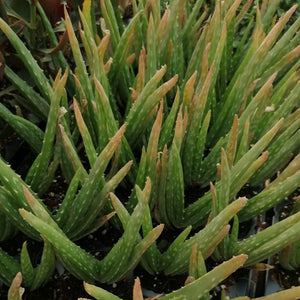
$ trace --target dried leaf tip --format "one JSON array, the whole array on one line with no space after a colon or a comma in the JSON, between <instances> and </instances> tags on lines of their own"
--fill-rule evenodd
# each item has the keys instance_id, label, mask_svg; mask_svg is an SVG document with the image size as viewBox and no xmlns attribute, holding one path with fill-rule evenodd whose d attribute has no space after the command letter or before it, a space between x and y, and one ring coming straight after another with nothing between
<instances>
[{"instance_id":1,"label":"dried leaf tip","mask_svg":"<svg viewBox=\"0 0 300 300\"><path fill-rule=\"evenodd\" d=\"M245 263L248 258L248 255L244 254L241 254L237 256L233 256L232 260L233 258L238 265L239 263L241 267L244 263Z\"/></svg>"},{"instance_id":2,"label":"dried leaf tip","mask_svg":"<svg viewBox=\"0 0 300 300\"><path fill-rule=\"evenodd\" d=\"M240 197L236 200L235 201L238 205L238 207L242 208L247 204L248 200L246 197Z\"/></svg>"},{"instance_id":3,"label":"dried leaf tip","mask_svg":"<svg viewBox=\"0 0 300 300\"><path fill-rule=\"evenodd\" d=\"M133 293L133 300L143 300L143 296L140 280L138 276L135 280L134 284Z\"/></svg>"},{"instance_id":4,"label":"dried leaf tip","mask_svg":"<svg viewBox=\"0 0 300 300\"><path fill-rule=\"evenodd\" d=\"M21 209L18 209L20 215L21 215L24 220L26 220L28 218L29 212L23 208L19 208Z\"/></svg>"}]
</instances>

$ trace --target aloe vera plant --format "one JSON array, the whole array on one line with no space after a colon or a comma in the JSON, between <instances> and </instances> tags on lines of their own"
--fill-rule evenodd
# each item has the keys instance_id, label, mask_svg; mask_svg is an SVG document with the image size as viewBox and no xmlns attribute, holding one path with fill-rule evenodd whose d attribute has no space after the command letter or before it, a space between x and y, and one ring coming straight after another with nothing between
<instances>
[{"instance_id":1,"label":"aloe vera plant","mask_svg":"<svg viewBox=\"0 0 300 300\"><path fill-rule=\"evenodd\" d=\"M150 274L164 273L169 276L189 272L189 283L183 289L160 298L170 299L184 297L190 300L196 292L206 300L209 290L240 266L250 266L298 242L299 212L242 241L238 241L239 223L249 220L275 206L300 186L299 153L299 92L300 18L296 17L297 5L292 6L277 19L273 17L280 7L280 1L256 3L238 0L196 2L173 0L163 10L164 2L157 0L132 1L132 18L126 27L116 3L107 0L95 1L84 0L78 11L79 26L74 26L66 7L60 27L65 31L63 38L69 41L59 41L40 3L30 4L44 25L54 54L53 61L56 77L52 79L41 67L23 41L4 20L0 19L0 28L16 51L35 84L33 89L12 68L6 66L4 74L26 100L24 107L44 122L45 126L10 111L0 102L0 117L31 147L36 157L25 177L21 178L4 160L0 159L0 240L7 239L19 230L29 238L41 241L42 235L48 255L42 258L40 268L33 268L25 243L22 249L20 263L1 250L0 267L8 271L2 279L8 286L19 271L11 290L19 290L22 275L24 286L35 290L53 274L54 253L70 273L86 282L85 287L94 295L118 298L91 285L95 281L111 283L122 279L139 264ZM77 240L97 230L106 222L123 235L102 260L97 259L76 244ZM68 185L59 206L53 210L42 201L59 171ZM160 247L160 235L164 228L183 231L164 248ZM203 260L211 256L218 262L228 261L206 274ZM202 190L192 200L188 199L189 190L195 186ZM258 190L256 195L245 194L245 185ZM135 299L143 299L137 283L135 289ZM236 266L224 274L225 266L237 261ZM71 55L63 57L63 43ZM294 290L283 295L293 295Z\"/></svg>"}]
</instances>

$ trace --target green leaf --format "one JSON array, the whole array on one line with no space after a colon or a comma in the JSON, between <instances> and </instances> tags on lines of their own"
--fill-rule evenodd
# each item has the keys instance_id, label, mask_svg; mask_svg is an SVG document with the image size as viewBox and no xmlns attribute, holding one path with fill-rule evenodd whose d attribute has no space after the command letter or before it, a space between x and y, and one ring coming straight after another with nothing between
<instances>
[{"instance_id":1,"label":"green leaf","mask_svg":"<svg viewBox=\"0 0 300 300\"><path fill-rule=\"evenodd\" d=\"M56 79L58 84L54 86L53 97L51 100L50 109L45 132L43 143L41 151L35 161L27 175L26 181L31 184L33 190L37 190L40 183L44 177L47 173L49 164L53 153L53 145L55 138L59 107L60 102L63 95L66 82L68 74L67 70L60 79L61 73L59 72Z\"/></svg>"},{"instance_id":2,"label":"green leaf","mask_svg":"<svg viewBox=\"0 0 300 300\"><path fill-rule=\"evenodd\" d=\"M95 299L102 300L120 300L122 299L105 290L99 287L89 284L86 282L84 282L84 288L88 294L95 298Z\"/></svg>"},{"instance_id":3,"label":"green leaf","mask_svg":"<svg viewBox=\"0 0 300 300\"><path fill-rule=\"evenodd\" d=\"M43 235L53 246L59 258L64 266L75 276L82 279L87 280L97 280L99 273L99 263L93 256L89 254L69 240L62 231L59 231L55 228L42 220L31 213L23 209L18 210L26 222L27 222Z\"/></svg>"},{"instance_id":4,"label":"green leaf","mask_svg":"<svg viewBox=\"0 0 300 300\"><path fill-rule=\"evenodd\" d=\"M19 262L13 258L0 248L0 275L1 281L2 281L8 286L10 286L11 283L18 272L20 272L21 268Z\"/></svg>"},{"instance_id":5,"label":"green leaf","mask_svg":"<svg viewBox=\"0 0 300 300\"><path fill-rule=\"evenodd\" d=\"M259 262L268 257L276 253L288 245L294 242L300 238L297 234L300 226L300 213L297 213L279 222L240 242L236 244L233 250L233 254L236 255L241 253L245 253L249 256L245 266L249 266L255 263Z\"/></svg>"},{"instance_id":6,"label":"green leaf","mask_svg":"<svg viewBox=\"0 0 300 300\"><path fill-rule=\"evenodd\" d=\"M225 279L231 274L233 273L240 267L244 264L247 259L247 255L242 254L227 261L216 267L211 271L184 287L178 290L164 296L159 299L164 300L169 300L183 297L190 300L198 299L203 296L213 288L219 283Z\"/></svg>"},{"instance_id":7,"label":"green leaf","mask_svg":"<svg viewBox=\"0 0 300 300\"><path fill-rule=\"evenodd\" d=\"M29 50L27 49L25 45L18 36L4 20L0 18L0 28L4 33L17 51L24 64L30 73L36 84L39 88L45 99L50 103L53 97L53 92L49 83L49 81L44 74L43 70L39 66Z\"/></svg>"},{"instance_id":8,"label":"green leaf","mask_svg":"<svg viewBox=\"0 0 300 300\"><path fill-rule=\"evenodd\" d=\"M126 127L124 124L109 142L97 158L90 172L81 189L77 195L69 215L68 219L64 227L64 231L71 239L75 237L80 229L79 225L81 221L85 219L87 214L89 214L89 210L99 191L99 190L103 188L105 182L103 176L106 168L108 164L114 153L120 144L122 137Z\"/></svg>"},{"instance_id":9,"label":"green leaf","mask_svg":"<svg viewBox=\"0 0 300 300\"><path fill-rule=\"evenodd\" d=\"M28 253L27 246L27 242L24 242L22 246L20 261L21 263L21 272L23 275L23 284L26 286L31 286L33 282L35 274L34 271L33 265L32 265L30 257Z\"/></svg>"},{"instance_id":10,"label":"green leaf","mask_svg":"<svg viewBox=\"0 0 300 300\"><path fill-rule=\"evenodd\" d=\"M31 286L30 287L31 291L37 289L45 284L51 277L54 274L56 261L55 253L53 248L49 241L43 237L44 245L43 251L40 263L35 269L35 275L34 280Z\"/></svg>"}]
</instances>

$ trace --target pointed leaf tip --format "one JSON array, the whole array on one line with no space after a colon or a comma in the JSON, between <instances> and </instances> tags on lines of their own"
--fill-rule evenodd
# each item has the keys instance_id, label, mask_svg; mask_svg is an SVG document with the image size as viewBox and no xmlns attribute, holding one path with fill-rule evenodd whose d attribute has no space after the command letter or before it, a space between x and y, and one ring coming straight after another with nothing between
<instances>
[{"instance_id":1,"label":"pointed leaf tip","mask_svg":"<svg viewBox=\"0 0 300 300\"><path fill-rule=\"evenodd\" d=\"M138 276L135 280L134 284L133 293L133 300L143 300L143 296L140 280Z\"/></svg>"},{"instance_id":2,"label":"pointed leaf tip","mask_svg":"<svg viewBox=\"0 0 300 300\"><path fill-rule=\"evenodd\" d=\"M248 200L246 197L241 197L236 200L237 202L238 200L239 205L241 208L245 206L247 204Z\"/></svg>"}]
</instances>

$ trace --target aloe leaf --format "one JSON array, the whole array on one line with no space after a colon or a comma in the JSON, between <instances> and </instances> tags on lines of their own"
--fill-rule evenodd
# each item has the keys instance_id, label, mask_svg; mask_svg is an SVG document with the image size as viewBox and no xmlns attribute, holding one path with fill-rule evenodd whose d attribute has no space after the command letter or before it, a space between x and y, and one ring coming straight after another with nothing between
<instances>
[{"instance_id":1,"label":"aloe leaf","mask_svg":"<svg viewBox=\"0 0 300 300\"><path fill-rule=\"evenodd\" d=\"M148 82L138 98L134 103L128 114L126 122L128 123L126 133L126 137L130 145L133 147L139 135L143 133L147 126L149 121L150 121L151 113L162 97L176 84L178 77L176 75L171 79L163 84L155 90L153 90L153 83L155 86L158 81L165 72L166 67L162 67L162 69L156 73L152 79ZM140 125L143 124L143 126Z\"/></svg>"},{"instance_id":2,"label":"aloe leaf","mask_svg":"<svg viewBox=\"0 0 300 300\"><path fill-rule=\"evenodd\" d=\"M225 141L226 142L224 138L220 138L219 140L213 147L207 156L205 157L201 163L201 167L198 171L199 175L195 178L199 178L199 183L203 186L208 186L211 181L215 180L216 176L216 171L218 170L214 167L211 166L214 166L219 161L220 157L221 148L226 146L225 145ZM209 138L207 136L206 140L207 142Z\"/></svg>"},{"instance_id":3,"label":"aloe leaf","mask_svg":"<svg viewBox=\"0 0 300 300\"><path fill-rule=\"evenodd\" d=\"M30 287L31 291L32 290L38 289L41 285L42 286L50 279L53 274L55 270L55 266L56 260L55 253L53 248L49 241L43 237L44 245L43 251L40 263L35 269L35 274L33 282Z\"/></svg>"},{"instance_id":4,"label":"aloe leaf","mask_svg":"<svg viewBox=\"0 0 300 300\"><path fill-rule=\"evenodd\" d=\"M258 74L262 74L262 70L267 69L267 67L271 66L287 53L294 47L298 45L293 43L293 39L294 35L298 32L300 26L300 22L299 17L282 36L276 43L273 48L269 51L267 56L264 59L258 69ZM290 18L297 8L296 4L287 11L282 18ZM278 22L279 23L280 19Z\"/></svg>"},{"instance_id":5,"label":"aloe leaf","mask_svg":"<svg viewBox=\"0 0 300 300\"><path fill-rule=\"evenodd\" d=\"M119 41L115 50L113 57L113 61L109 74L108 74L113 87L117 87L118 79L120 75L120 70L123 70L125 66L125 59L127 56L129 50L132 43L132 40L137 29L142 13L142 11L141 11L135 15L126 28Z\"/></svg>"},{"instance_id":6,"label":"aloe leaf","mask_svg":"<svg viewBox=\"0 0 300 300\"><path fill-rule=\"evenodd\" d=\"M214 208L214 204L212 210L210 217L213 218L219 213L226 207L228 206L230 198L230 188L231 182L230 169L228 159L225 151L222 147L221 174L221 176L220 183L216 192L212 192L212 195L216 194L215 195L215 210ZM220 260L227 257L227 250L228 236L226 236L224 240L218 245L216 250L215 251L215 259Z\"/></svg>"},{"instance_id":7,"label":"aloe leaf","mask_svg":"<svg viewBox=\"0 0 300 300\"><path fill-rule=\"evenodd\" d=\"M20 92L24 95L26 99L29 103L24 103L24 105L28 109L29 109L33 112L39 117L44 120L46 120L48 115L49 109L49 105L47 101L36 92L35 91L31 86L29 86L27 82L23 80L7 65L6 65L4 70L5 74L5 75L15 87L17 87Z\"/></svg>"},{"instance_id":8,"label":"aloe leaf","mask_svg":"<svg viewBox=\"0 0 300 300\"><path fill-rule=\"evenodd\" d=\"M23 193L23 187L27 187L26 183L22 180L20 176L15 173L9 166L0 159L0 164L1 170L0 175L0 179L2 183L6 190L10 192L11 194L15 199L11 204L19 207L23 207L29 210L29 206ZM45 210L47 208L41 203Z\"/></svg>"},{"instance_id":9,"label":"aloe leaf","mask_svg":"<svg viewBox=\"0 0 300 300\"><path fill-rule=\"evenodd\" d=\"M155 247L155 242L162 232L164 225L160 224L149 232L135 247L133 250L131 258L128 263L127 270L124 271L118 275L118 280L125 277L127 275L128 275L129 271L134 269L141 261L143 256L148 249L151 249L151 247ZM159 264L155 266L156 271L160 269L159 260L157 261L159 262L154 262Z\"/></svg>"},{"instance_id":10,"label":"aloe leaf","mask_svg":"<svg viewBox=\"0 0 300 300\"><path fill-rule=\"evenodd\" d=\"M94 142L95 136L96 121L94 116L92 100L94 98L94 94L92 89L92 85L89 77L87 71L86 67L77 38L73 28L72 23L67 11L66 7L64 7L64 11L66 26L70 44L74 58L76 66L76 75L82 87L82 90L84 94L84 99L86 99L88 103L87 115L89 123L87 125Z\"/></svg>"},{"instance_id":11,"label":"aloe leaf","mask_svg":"<svg viewBox=\"0 0 300 300\"><path fill-rule=\"evenodd\" d=\"M143 146L142 151L141 158L139 164L139 166L135 182L136 185L142 186L144 183L147 176L147 154L145 149ZM127 203L126 204L126 209L130 212L132 212L134 208L138 201L137 202L136 190L134 189L131 194Z\"/></svg>"},{"instance_id":12,"label":"aloe leaf","mask_svg":"<svg viewBox=\"0 0 300 300\"><path fill-rule=\"evenodd\" d=\"M133 300L143 300L143 294L140 281L139 277L138 276L135 280L133 290Z\"/></svg>"},{"instance_id":13,"label":"aloe leaf","mask_svg":"<svg viewBox=\"0 0 300 300\"><path fill-rule=\"evenodd\" d=\"M295 241L299 238L297 235L297 230L299 230L300 222L299 223L300 213L297 213L271 226L248 238L241 241L235 246L233 250L233 254L244 253L249 254L248 260L246 264L248 266L255 263L260 261L274 254L289 244Z\"/></svg>"},{"instance_id":14,"label":"aloe leaf","mask_svg":"<svg viewBox=\"0 0 300 300\"><path fill-rule=\"evenodd\" d=\"M99 98L99 100L97 96L96 99L99 111L99 117L103 120L98 123L100 124L99 128L99 132L102 132L99 142L100 150L102 150L111 137L117 132L118 126L111 108L109 100L107 95L102 84L94 77L94 81L95 85ZM120 153L120 163L125 165L128 161L132 160L135 162L135 158L132 152L132 149L124 135L122 138L122 143ZM128 175L131 182L135 182L136 175L137 171L136 164L134 163L132 168Z\"/></svg>"},{"instance_id":15,"label":"aloe leaf","mask_svg":"<svg viewBox=\"0 0 300 300\"><path fill-rule=\"evenodd\" d=\"M240 221L245 221L261 213L266 211L276 205L286 197L290 195L294 190L296 190L299 185L300 181L300 171L299 171L287 178L281 182L275 183L271 186L269 188L267 187L261 192L257 195L251 198L248 202L247 209L239 215Z\"/></svg>"},{"instance_id":16,"label":"aloe leaf","mask_svg":"<svg viewBox=\"0 0 300 300\"><path fill-rule=\"evenodd\" d=\"M197 251L198 246L195 244L192 249L191 257L190 258L189 271L188 273L189 275L187 280L191 280L190 282L195 280L206 274L207 272L204 259L200 251Z\"/></svg>"},{"instance_id":17,"label":"aloe leaf","mask_svg":"<svg viewBox=\"0 0 300 300\"><path fill-rule=\"evenodd\" d=\"M218 118L211 132L211 138L216 140L216 134L225 133L224 119L230 119L233 114L237 112L239 103L238 98L242 99L244 92L246 86L254 79L255 71L254 71L259 62L259 58L265 56L273 45L287 22L295 9L293 6L284 16L282 16L265 38L261 38L260 37L261 41L255 39L252 46L252 50L250 47L248 53L245 57L244 61L236 72L234 77L231 82L228 88L224 99L226 99L223 106ZM259 37L258 31L263 29L258 27L254 34L254 38Z\"/></svg>"},{"instance_id":18,"label":"aloe leaf","mask_svg":"<svg viewBox=\"0 0 300 300\"><path fill-rule=\"evenodd\" d=\"M9 220L8 216L4 213L1 211L1 207L0 210L0 241L3 241L14 236L17 232L18 230Z\"/></svg>"},{"instance_id":19,"label":"aloe leaf","mask_svg":"<svg viewBox=\"0 0 300 300\"><path fill-rule=\"evenodd\" d=\"M268 148L269 156L269 160L260 168L256 174L255 178L250 180L251 184L255 186L262 182L268 178L269 178L279 170L283 170L282 169L290 159L291 155L298 153L299 146L300 146L299 142L300 134L299 130L300 124L299 120L295 120L293 124L290 125L288 129L287 129L279 136L273 142Z\"/></svg>"},{"instance_id":20,"label":"aloe leaf","mask_svg":"<svg viewBox=\"0 0 300 300\"><path fill-rule=\"evenodd\" d=\"M1 102L0 104L0 117L8 123L21 138L25 140L36 153L39 153L42 147L43 137L44 139L44 133L33 123L19 116L15 115L8 110Z\"/></svg>"},{"instance_id":21,"label":"aloe leaf","mask_svg":"<svg viewBox=\"0 0 300 300\"><path fill-rule=\"evenodd\" d=\"M160 261L161 256L160 252L157 247L156 243L153 243L149 248L145 254L143 256L142 262L143 266L149 273L153 274L159 272L161 264ZM148 207L146 207L142 224L142 228L143 236L148 236L148 235L152 230L153 232L153 225L150 207L149 208L149 204ZM153 192L153 190L151 196L155 196Z\"/></svg>"},{"instance_id":22,"label":"aloe leaf","mask_svg":"<svg viewBox=\"0 0 300 300\"><path fill-rule=\"evenodd\" d=\"M286 75L286 72L289 72L291 67L293 68L296 64L297 65L300 53L300 47L298 46L286 54L276 63L269 67L263 74L264 74L258 83L258 87L260 84L260 82L265 82L268 77L272 74L276 72L277 73L279 73L279 78L281 78L283 74L284 75L284 79Z\"/></svg>"},{"instance_id":23,"label":"aloe leaf","mask_svg":"<svg viewBox=\"0 0 300 300\"><path fill-rule=\"evenodd\" d=\"M265 53L273 46L278 37L289 20L297 8L297 5L293 5L285 14L282 15L278 21L272 28L268 34L265 38L263 42L258 49L258 54Z\"/></svg>"},{"instance_id":24,"label":"aloe leaf","mask_svg":"<svg viewBox=\"0 0 300 300\"><path fill-rule=\"evenodd\" d=\"M187 268L189 259L190 249L196 244L200 245L198 250L202 253L204 258L205 258L212 254L213 250L217 245L225 236L228 232L229 228L226 226L231 218L246 205L246 198L240 198L230 204L208 223L206 227L195 234L187 240L185 241L183 245L178 252L173 252L174 257L170 262L169 258L171 253L167 251L163 255L163 262L166 258L166 262L169 264L164 265L164 272L167 274L177 274L183 272Z\"/></svg>"},{"instance_id":25,"label":"aloe leaf","mask_svg":"<svg viewBox=\"0 0 300 300\"><path fill-rule=\"evenodd\" d=\"M167 59L166 64L168 65L167 74L167 78L171 78L173 74L178 74L180 84L182 80L184 75L185 63L184 58L182 41L181 28L181 20L182 16L178 15L178 18L175 23L172 29L170 42L169 43L170 51L169 49L170 54Z\"/></svg>"},{"instance_id":26,"label":"aloe leaf","mask_svg":"<svg viewBox=\"0 0 300 300\"><path fill-rule=\"evenodd\" d=\"M166 209L168 217L173 226L178 227L182 225L184 218L184 177L181 162L180 155L175 142L173 142L170 152L168 162L167 171L165 197L166 205Z\"/></svg>"},{"instance_id":27,"label":"aloe leaf","mask_svg":"<svg viewBox=\"0 0 300 300\"><path fill-rule=\"evenodd\" d=\"M23 186L23 190L26 200L30 206L31 209L37 217L39 217L49 224L49 225L58 230L61 230L58 226L53 219L51 214L48 210L44 205L40 199L36 198L28 188L24 185Z\"/></svg>"},{"instance_id":28,"label":"aloe leaf","mask_svg":"<svg viewBox=\"0 0 300 300\"><path fill-rule=\"evenodd\" d=\"M85 123L79 108L78 102L74 99L73 106L74 104L74 111L77 124L78 127L82 137L85 148L86 153L89 160L90 166L93 166L96 160L97 156L95 148L93 144L93 142L88 129Z\"/></svg>"},{"instance_id":29,"label":"aloe leaf","mask_svg":"<svg viewBox=\"0 0 300 300\"><path fill-rule=\"evenodd\" d=\"M26 234L27 236L32 238L36 240L39 240L40 238L37 232L32 229L26 222L24 222L18 213L18 209L21 207L25 207L26 206L17 202L16 201L16 197L13 197L7 190L2 187L0 187L0 202L1 212L5 214L10 222L19 230Z\"/></svg>"},{"instance_id":30,"label":"aloe leaf","mask_svg":"<svg viewBox=\"0 0 300 300\"><path fill-rule=\"evenodd\" d=\"M79 79L86 93L86 99L90 102L88 102L90 106L91 104L91 98L89 98L93 95L90 82L88 76L84 60L81 54L80 46L74 31L71 20L65 7L65 16L66 26L68 34L71 47L78 72Z\"/></svg>"},{"instance_id":31,"label":"aloe leaf","mask_svg":"<svg viewBox=\"0 0 300 300\"><path fill-rule=\"evenodd\" d=\"M166 194L166 184L168 159L167 154L167 146L165 146L158 161L160 168L159 172L160 172L157 183L157 198L158 212L158 216L159 220L167 226L171 226L171 224L167 213Z\"/></svg>"},{"instance_id":32,"label":"aloe leaf","mask_svg":"<svg viewBox=\"0 0 300 300\"><path fill-rule=\"evenodd\" d=\"M176 254L180 252L180 251L184 245L184 243L191 231L192 227L190 225L183 230L169 246L165 253L163 255L163 270L165 266L167 266L172 263L172 261L176 256Z\"/></svg>"},{"instance_id":33,"label":"aloe leaf","mask_svg":"<svg viewBox=\"0 0 300 300\"><path fill-rule=\"evenodd\" d=\"M155 190L156 184L155 185L156 175L156 167L157 163L156 162L158 155L158 143L160 135L163 116L163 103L161 100L157 115L157 116L154 122L148 139L148 143L146 152L142 148L142 156L140 161L139 168L136 180L136 184L142 186L146 180L147 176L153 183L154 188L152 190L150 199L149 204L151 210L155 204L156 200ZM133 191L128 202L127 206L130 210L136 203L136 195L134 191Z\"/></svg>"},{"instance_id":34,"label":"aloe leaf","mask_svg":"<svg viewBox=\"0 0 300 300\"><path fill-rule=\"evenodd\" d=\"M167 53L169 42L172 38L171 39L173 29L175 26L178 17L183 10L184 1L176 0L170 4L168 17L167 17L164 30L159 30L157 35L156 36L156 42L158 47L158 43L159 44L159 48L157 47L157 51L160 58L160 62L162 63L166 61L167 59Z\"/></svg>"},{"instance_id":35,"label":"aloe leaf","mask_svg":"<svg viewBox=\"0 0 300 300\"><path fill-rule=\"evenodd\" d=\"M95 36L97 32L96 31L96 20L92 4L93 2L90 0L85 0L83 4L83 13L86 19L89 26L90 30L93 34Z\"/></svg>"},{"instance_id":36,"label":"aloe leaf","mask_svg":"<svg viewBox=\"0 0 300 300\"><path fill-rule=\"evenodd\" d=\"M64 227L64 231L69 237L76 236L78 229L78 222L84 218L90 206L98 192L100 188L103 188L104 182L103 174L109 162L120 143L124 132L126 127L124 124L109 142L100 154L94 164L91 170L80 191L77 195L73 205L67 222Z\"/></svg>"},{"instance_id":37,"label":"aloe leaf","mask_svg":"<svg viewBox=\"0 0 300 300\"><path fill-rule=\"evenodd\" d=\"M203 1L201 0L199 1L197 1L193 7L191 12L188 17L184 26L182 34L183 34L184 41L188 41L191 36L190 33L196 21L199 14L201 8L203 4Z\"/></svg>"},{"instance_id":38,"label":"aloe leaf","mask_svg":"<svg viewBox=\"0 0 300 300\"><path fill-rule=\"evenodd\" d=\"M242 254L229 260L214 268L213 270L202 276L186 286L180 289L162 297L159 299L165 300L183 297L187 298L191 300L198 299L203 296L213 288L220 282L227 278L230 274L234 273L237 269L243 265L247 259L247 255Z\"/></svg>"},{"instance_id":39,"label":"aloe leaf","mask_svg":"<svg viewBox=\"0 0 300 300\"><path fill-rule=\"evenodd\" d=\"M288 300L292 300L297 299L298 296L299 298L300 288L300 287L292 287L292 288L274 293L271 294L266 296L253 299L254 300L279 300L283 299ZM233 298L232 300L234 300Z\"/></svg>"},{"instance_id":40,"label":"aloe leaf","mask_svg":"<svg viewBox=\"0 0 300 300\"><path fill-rule=\"evenodd\" d=\"M27 222L42 234L53 246L63 265L65 265L70 272L79 278L87 280L96 280L99 274L99 263L93 256L89 254L69 240L64 234L31 213L23 209L18 210L26 222Z\"/></svg>"},{"instance_id":41,"label":"aloe leaf","mask_svg":"<svg viewBox=\"0 0 300 300\"><path fill-rule=\"evenodd\" d=\"M97 48L93 48L94 64L98 63L97 68L95 68L95 72L94 76L101 82L107 94L108 93L110 92L110 88L108 79L107 74L109 72L112 61L112 58L109 58L105 64L104 58L107 53L107 49L109 45L110 40L110 36L111 35L107 34L102 39ZM115 105L114 99L110 99L110 101L111 105L114 110L114 113L117 113ZM108 70L107 66L109 66Z\"/></svg>"},{"instance_id":42,"label":"aloe leaf","mask_svg":"<svg viewBox=\"0 0 300 300\"><path fill-rule=\"evenodd\" d=\"M154 27L155 26L153 16L154 15L150 14L147 31L147 37L146 41L147 47L147 54L146 67L146 71L145 78L147 83L154 75L157 69L157 61L156 42L155 43L156 37L156 33Z\"/></svg>"},{"instance_id":43,"label":"aloe leaf","mask_svg":"<svg viewBox=\"0 0 300 300\"><path fill-rule=\"evenodd\" d=\"M153 176L154 167L153 161L155 161L157 155L158 147L158 143L160 136L162 122L163 116L163 103L161 100L160 104L159 109L157 113L157 116L153 125L152 128L148 141L147 151L147 155L148 171L151 179Z\"/></svg>"},{"instance_id":44,"label":"aloe leaf","mask_svg":"<svg viewBox=\"0 0 300 300\"><path fill-rule=\"evenodd\" d=\"M114 193L110 193L110 198L113 206L122 224L124 229L126 228L126 225L130 217L130 215L128 211L122 203Z\"/></svg>"},{"instance_id":45,"label":"aloe leaf","mask_svg":"<svg viewBox=\"0 0 300 300\"><path fill-rule=\"evenodd\" d=\"M179 89L178 89L174 100L170 111L166 118L166 119L163 123L160 135L159 144L158 149L163 149L165 145L167 145L171 143L172 139L172 135L173 129L178 111L179 109L180 97L180 93Z\"/></svg>"},{"instance_id":46,"label":"aloe leaf","mask_svg":"<svg viewBox=\"0 0 300 300\"><path fill-rule=\"evenodd\" d=\"M145 211L147 203L149 199L151 190L151 182L148 178L145 187L142 192L138 186L134 187L136 188L137 197L139 201L126 225L126 227L123 235L117 244L117 247L120 247L118 255L118 259L116 262L115 256L107 255L101 263L101 267L102 275L105 280L109 282L114 282L115 278L119 278L119 273L132 271L128 267L128 261L130 258L135 245L139 236L139 231L141 224L142 226L143 215ZM115 245L114 248L110 251L114 251ZM113 257L113 261L111 260Z\"/></svg>"},{"instance_id":47,"label":"aloe leaf","mask_svg":"<svg viewBox=\"0 0 300 300\"><path fill-rule=\"evenodd\" d=\"M22 275L23 273L23 284L26 286L31 286L35 275L33 265L32 265L30 257L28 253L27 247L27 243L25 241L22 246L20 258L21 270Z\"/></svg>"},{"instance_id":48,"label":"aloe leaf","mask_svg":"<svg viewBox=\"0 0 300 300\"><path fill-rule=\"evenodd\" d=\"M274 137L278 131L282 124L283 120L280 120L246 153L237 163L233 166L231 174L232 178L232 182L234 183L235 187L231 187L231 191L235 191L234 195L244 183L242 184L241 185L241 180L245 180L244 174L249 167L249 162L254 160L268 145Z\"/></svg>"},{"instance_id":49,"label":"aloe leaf","mask_svg":"<svg viewBox=\"0 0 300 300\"><path fill-rule=\"evenodd\" d=\"M259 123L261 116L264 112L270 98L272 90L272 85L278 73L274 73L259 90L253 98L242 114L239 120L240 126L240 128L242 128L249 118L251 116L250 122L252 131L256 131L256 127L253 128L252 123L254 121L256 125ZM259 136L261 135L256 135Z\"/></svg>"},{"instance_id":50,"label":"aloe leaf","mask_svg":"<svg viewBox=\"0 0 300 300\"><path fill-rule=\"evenodd\" d=\"M79 24L79 32L84 49L88 62L90 66L90 73L95 73L99 64L98 56L97 55L94 57L96 46L94 37L87 19L85 15L84 16L82 12L79 8L79 13L81 21L83 25L83 29L81 28L81 24ZM95 62L95 64L92 63Z\"/></svg>"},{"instance_id":51,"label":"aloe leaf","mask_svg":"<svg viewBox=\"0 0 300 300\"><path fill-rule=\"evenodd\" d=\"M68 217L69 211L70 211L73 204L73 201L78 190L79 184L81 180L82 176L81 170L79 168L73 177L69 185L68 189L62 202L57 211L56 215L54 215L54 219L60 227L60 229L64 227Z\"/></svg>"},{"instance_id":52,"label":"aloe leaf","mask_svg":"<svg viewBox=\"0 0 300 300\"><path fill-rule=\"evenodd\" d=\"M269 128L276 122L281 118L287 118L292 112L295 106L297 106L297 102L298 100L297 96L299 93L300 88L300 84L298 82L292 89L292 91L286 96L285 101L278 106L278 107L273 113L266 116L265 120L261 120L257 128L257 132L255 134L258 136L264 134L265 129L262 128ZM279 98L284 96L283 95L279 95ZM287 86L284 87L287 88Z\"/></svg>"},{"instance_id":53,"label":"aloe leaf","mask_svg":"<svg viewBox=\"0 0 300 300\"><path fill-rule=\"evenodd\" d=\"M105 290L99 287L89 284L86 282L84 282L84 288L88 294L96 299L101 300L120 300L120 298Z\"/></svg>"},{"instance_id":54,"label":"aloe leaf","mask_svg":"<svg viewBox=\"0 0 300 300\"><path fill-rule=\"evenodd\" d=\"M101 0L100 2L101 8L105 22L105 23L108 27L111 33L112 39L112 45L114 49L116 48L119 42L120 38L120 34L117 21L113 7L111 2L106 0Z\"/></svg>"},{"instance_id":55,"label":"aloe leaf","mask_svg":"<svg viewBox=\"0 0 300 300\"><path fill-rule=\"evenodd\" d=\"M29 182L34 190L36 190L39 184L47 172L48 168L53 152L53 145L55 138L57 121L60 101L63 95L64 89L68 74L67 70L60 80L60 73L58 73L57 78L57 85L54 90L54 97L51 102L49 114L46 127L42 148L40 153L29 171L27 175L26 182Z\"/></svg>"},{"instance_id":56,"label":"aloe leaf","mask_svg":"<svg viewBox=\"0 0 300 300\"><path fill-rule=\"evenodd\" d=\"M202 116L204 111L211 83L211 80L213 75L213 71L214 67L212 66L209 71L204 83L200 94L197 98L195 103L195 107L190 118L191 118L188 127L184 145L183 150L183 156L185 179L186 183L189 184L191 183L191 174L193 162L193 158L198 149L196 149L197 143L195 143L196 138L197 139L201 125Z\"/></svg>"},{"instance_id":57,"label":"aloe leaf","mask_svg":"<svg viewBox=\"0 0 300 300\"><path fill-rule=\"evenodd\" d=\"M199 172L201 170L206 141L208 129L209 127L211 116L211 111L209 110L203 121L199 134L197 139L196 146L197 151L194 154L194 162L192 165L192 174L191 174L193 183L194 182L200 182L201 184L201 176Z\"/></svg>"},{"instance_id":58,"label":"aloe leaf","mask_svg":"<svg viewBox=\"0 0 300 300\"><path fill-rule=\"evenodd\" d=\"M22 274L19 272L18 272L12 282L8 291L7 298L8 296L8 300L22 300L22 296L24 292L24 288L21 287L22 279Z\"/></svg>"},{"instance_id":59,"label":"aloe leaf","mask_svg":"<svg viewBox=\"0 0 300 300\"><path fill-rule=\"evenodd\" d=\"M30 73L36 84L49 104L52 100L53 96L53 92L49 83L49 81L44 74L43 70L39 66L34 58L23 42L22 42L18 36L4 20L0 18L0 28L4 33L17 51L24 64Z\"/></svg>"},{"instance_id":60,"label":"aloe leaf","mask_svg":"<svg viewBox=\"0 0 300 300\"><path fill-rule=\"evenodd\" d=\"M132 165L132 161L130 161L113 176L110 180L105 183L102 189L99 194L95 198L95 199L91 205L90 209L90 213L86 216L84 224L78 231L76 237L75 235L74 239L78 239L82 236L86 235L86 232L90 232L90 227L93 227L93 223L96 219L98 215L100 215L104 205L109 195L119 184L122 181L129 171Z\"/></svg>"},{"instance_id":61,"label":"aloe leaf","mask_svg":"<svg viewBox=\"0 0 300 300\"><path fill-rule=\"evenodd\" d=\"M61 137L63 142L63 146L65 149L67 155L70 160L74 171L79 170L80 170L82 184L84 182L87 176L87 173L78 155L77 151L73 142L69 137L65 130L65 129L60 123L59 126Z\"/></svg>"},{"instance_id":62,"label":"aloe leaf","mask_svg":"<svg viewBox=\"0 0 300 300\"><path fill-rule=\"evenodd\" d=\"M4 251L3 251L1 247L0 248L0 275L1 281L3 281L9 287L12 281L15 276L21 269L19 262L13 258Z\"/></svg>"}]
</instances>

